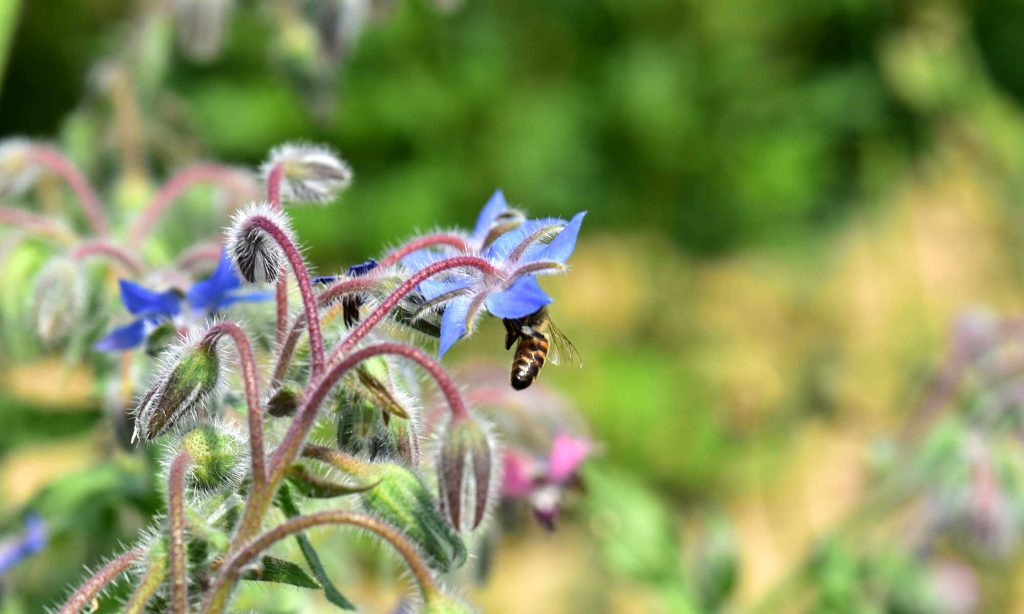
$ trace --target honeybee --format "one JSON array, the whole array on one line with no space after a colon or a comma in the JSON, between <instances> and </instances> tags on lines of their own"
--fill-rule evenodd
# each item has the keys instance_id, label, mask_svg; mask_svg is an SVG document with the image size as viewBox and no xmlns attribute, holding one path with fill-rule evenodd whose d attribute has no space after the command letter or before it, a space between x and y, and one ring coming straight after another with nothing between
<instances>
[{"instance_id":1,"label":"honeybee","mask_svg":"<svg viewBox=\"0 0 1024 614\"><path fill-rule=\"evenodd\" d=\"M548 358L554 365L564 361L574 364L580 364L580 357L574 346L554 324L544 306L534 313L519 319L502 319L506 329L505 347L507 351L518 340L511 371L511 386L518 391L531 386Z\"/></svg>"}]
</instances>

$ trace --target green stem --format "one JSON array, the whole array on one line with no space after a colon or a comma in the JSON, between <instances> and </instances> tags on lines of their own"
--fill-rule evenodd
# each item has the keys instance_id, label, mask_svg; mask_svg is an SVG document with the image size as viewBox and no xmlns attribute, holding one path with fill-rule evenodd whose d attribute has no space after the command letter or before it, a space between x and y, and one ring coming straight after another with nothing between
<instances>
[{"instance_id":1,"label":"green stem","mask_svg":"<svg viewBox=\"0 0 1024 614\"><path fill-rule=\"evenodd\" d=\"M0 88L2 88L3 78L7 64L9 51L12 46L20 11L20 0L0 0Z\"/></svg>"}]
</instances>

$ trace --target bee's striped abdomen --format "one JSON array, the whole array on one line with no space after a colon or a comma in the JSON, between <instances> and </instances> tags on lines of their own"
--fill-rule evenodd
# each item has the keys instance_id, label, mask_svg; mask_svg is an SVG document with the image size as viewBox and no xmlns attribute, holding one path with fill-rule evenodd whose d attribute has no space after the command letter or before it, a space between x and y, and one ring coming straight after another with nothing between
<instances>
[{"instance_id":1,"label":"bee's striped abdomen","mask_svg":"<svg viewBox=\"0 0 1024 614\"><path fill-rule=\"evenodd\" d=\"M511 375L511 384L514 389L521 390L529 387L536 378L546 359L549 347L549 343L546 337L538 332L534 332L530 335L521 337L514 357Z\"/></svg>"}]
</instances>

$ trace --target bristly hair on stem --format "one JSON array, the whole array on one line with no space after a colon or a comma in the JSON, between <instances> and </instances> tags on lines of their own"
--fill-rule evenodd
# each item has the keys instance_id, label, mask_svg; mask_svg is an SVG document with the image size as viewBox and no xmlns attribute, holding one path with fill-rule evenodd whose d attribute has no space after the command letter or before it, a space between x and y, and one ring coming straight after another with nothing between
<instances>
[{"instance_id":1,"label":"bristly hair on stem","mask_svg":"<svg viewBox=\"0 0 1024 614\"><path fill-rule=\"evenodd\" d=\"M140 547L127 551L115 557L97 571L77 589L71 595L60 609L58 614L78 614L92 602L103 589L113 582L144 556L145 552Z\"/></svg>"},{"instance_id":2,"label":"bristly hair on stem","mask_svg":"<svg viewBox=\"0 0 1024 614\"><path fill-rule=\"evenodd\" d=\"M298 284L303 303L310 340L313 377L319 375L323 371L324 350L316 299L313 293L307 268L295 244L285 216L266 203L248 205L234 216L228 234L228 251L242 277L251 283L262 281L272 282L276 280L280 269L286 261L290 264Z\"/></svg>"},{"instance_id":3,"label":"bristly hair on stem","mask_svg":"<svg viewBox=\"0 0 1024 614\"><path fill-rule=\"evenodd\" d=\"M171 588L171 606L173 614L186 614L188 609L188 587L185 530L185 478L190 460L188 452L180 451L170 465L168 480L168 556L170 564Z\"/></svg>"}]
</instances>

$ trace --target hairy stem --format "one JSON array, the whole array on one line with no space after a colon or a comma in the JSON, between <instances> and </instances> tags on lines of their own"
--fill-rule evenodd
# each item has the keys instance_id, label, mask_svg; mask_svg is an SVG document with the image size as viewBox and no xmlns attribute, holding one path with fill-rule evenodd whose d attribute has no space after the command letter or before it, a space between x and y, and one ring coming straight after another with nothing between
<instances>
[{"instance_id":1,"label":"hairy stem","mask_svg":"<svg viewBox=\"0 0 1024 614\"><path fill-rule=\"evenodd\" d=\"M128 237L128 245L138 247L174 202L187 191L203 183L212 183L243 195L251 195L253 191L246 181L242 180L242 174L239 170L227 166L209 163L203 163L188 167L180 171L163 184L157 193L144 208L130 231Z\"/></svg>"},{"instance_id":2,"label":"hairy stem","mask_svg":"<svg viewBox=\"0 0 1024 614\"><path fill-rule=\"evenodd\" d=\"M108 236L110 232L109 222L95 191L73 162L68 159L64 154L49 146L41 145L35 145L30 148L28 155L31 159L54 172L66 182L75 194L84 211L88 222L96 234L100 236Z\"/></svg>"},{"instance_id":3,"label":"hairy stem","mask_svg":"<svg viewBox=\"0 0 1024 614\"><path fill-rule=\"evenodd\" d=\"M123 614L143 614L146 605L162 584L167 575L167 561L165 556L156 557L151 553L145 574L140 578L134 592L126 603L123 610Z\"/></svg>"},{"instance_id":4,"label":"hairy stem","mask_svg":"<svg viewBox=\"0 0 1024 614\"><path fill-rule=\"evenodd\" d=\"M388 254L379 264L384 267L392 265L396 263L409 254L428 247L443 245L447 245L453 247L461 252L466 252L470 250L464 238L460 235L449 233L436 233L417 238L409 242Z\"/></svg>"},{"instance_id":5,"label":"hairy stem","mask_svg":"<svg viewBox=\"0 0 1024 614\"><path fill-rule=\"evenodd\" d=\"M259 228L274 238L284 252L290 263L297 281L302 298L310 341L313 378L317 376L324 370L324 353L321 329L315 296L313 293L308 273L301 255L286 233L272 221L265 217L256 215L249 219L249 223ZM278 279L285 279L280 274Z\"/></svg>"},{"instance_id":6,"label":"hairy stem","mask_svg":"<svg viewBox=\"0 0 1024 614\"><path fill-rule=\"evenodd\" d=\"M86 581L72 594L61 608L58 614L77 614L84 608L88 606L105 587L114 581L134 563L144 555L144 551L140 547L125 552L111 560Z\"/></svg>"},{"instance_id":7,"label":"hairy stem","mask_svg":"<svg viewBox=\"0 0 1024 614\"><path fill-rule=\"evenodd\" d=\"M171 581L171 611L175 614L186 614L188 607L188 592L185 529L185 477L190 461L188 453L182 450L175 458L171 465L168 480L168 520L169 530L168 553Z\"/></svg>"},{"instance_id":8,"label":"hairy stem","mask_svg":"<svg viewBox=\"0 0 1024 614\"><path fill-rule=\"evenodd\" d=\"M290 519L252 540L227 559L202 610L209 614L218 614L226 610L231 593L240 576L241 569L261 553L276 543L292 535L316 526L332 524L356 526L374 533L389 543L402 557L412 573L418 586L425 597L436 595L440 590L428 567L413 545L398 530L379 520L363 514L337 510L329 510Z\"/></svg>"},{"instance_id":9,"label":"hairy stem","mask_svg":"<svg viewBox=\"0 0 1024 614\"><path fill-rule=\"evenodd\" d=\"M501 272L485 259L474 256L457 256L433 263L408 278L383 300L380 305L363 320L337 347L327 361L328 366L337 361L349 351L384 319L388 313L396 307L404 297L415 289L420 283L436 274L456 268L474 268L488 275L499 276Z\"/></svg>"},{"instance_id":10,"label":"hairy stem","mask_svg":"<svg viewBox=\"0 0 1024 614\"><path fill-rule=\"evenodd\" d=\"M203 343L214 343L223 335L227 335L233 340L241 365L243 382L246 396L250 451L251 470L254 490L263 488L266 478L263 421L259 393L257 368L250 340L242 328L235 323L223 321L210 326L204 338Z\"/></svg>"},{"instance_id":11,"label":"hairy stem","mask_svg":"<svg viewBox=\"0 0 1024 614\"><path fill-rule=\"evenodd\" d=\"M277 362L272 378L271 385L271 390L283 379L291 362L303 328L306 324L304 313L296 316L289 333L283 342L279 344L279 350ZM321 293L317 297L318 308L322 308L348 294L369 290L378 283L375 279L367 276L340 280Z\"/></svg>"},{"instance_id":12,"label":"hairy stem","mask_svg":"<svg viewBox=\"0 0 1024 614\"><path fill-rule=\"evenodd\" d=\"M116 244L105 240L93 240L83 242L71 250L70 255L76 259L80 259L92 256L102 256L116 263L126 272L135 276L141 275L144 269L143 265L132 253Z\"/></svg>"},{"instance_id":13,"label":"hairy stem","mask_svg":"<svg viewBox=\"0 0 1024 614\"><path fill-rule=\"evenodd\" d=\"M287 280L285 276L279 274L276 286L276 341L280 346L287 330L288 308ZM276 163L267 174L266 182L267 200L275 210L284 213L280 195L284 168L283 163Z\"/></svg>"},{"instance_id":14,"label":"hairy stem","mask_svg":"<svg viewBox=\"0 0 1024 614\"><path fill-rule=\"evenodd\" d=\"M33 234L49 237L60 242L72 242L77 238L74 232L65 226L45 216L14 207L0 207L0 224L14 226Z\"/></svg>"},{"instance_id":15,"label":"hairy stem","mask_svg":"<svg viewBox=\"0 0 1024 614\"><path fill-rule=\"evenodd\" d=\"M353 456L337 450L323 446L315 445L306 445L303 449L302 456L318 460L329 464L347 473L355 475L360 473L360 471L366 468L367 463Z\"/></svg>"}]
</instances>

